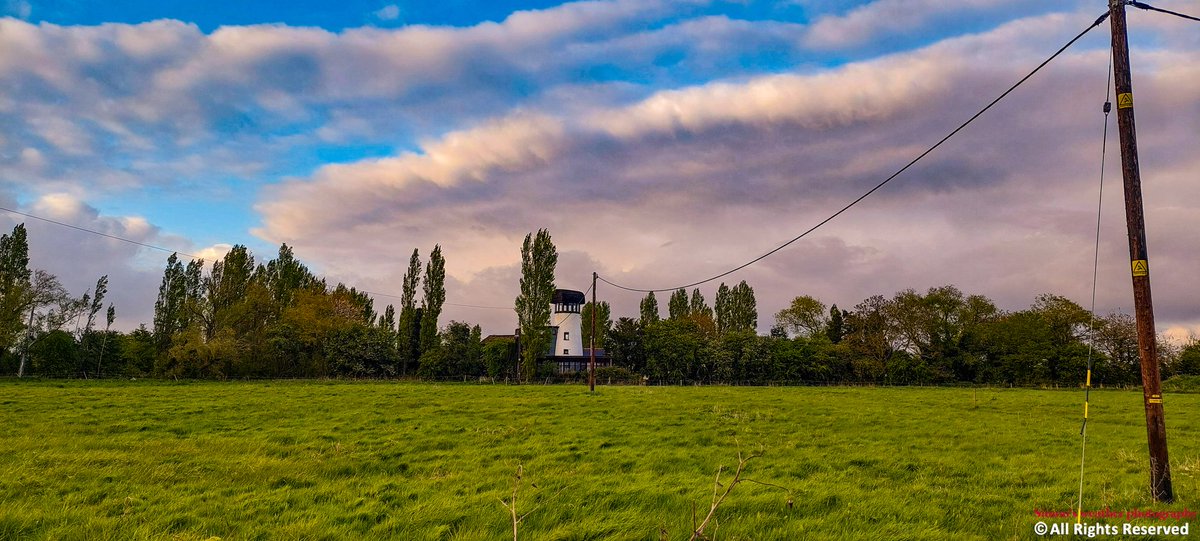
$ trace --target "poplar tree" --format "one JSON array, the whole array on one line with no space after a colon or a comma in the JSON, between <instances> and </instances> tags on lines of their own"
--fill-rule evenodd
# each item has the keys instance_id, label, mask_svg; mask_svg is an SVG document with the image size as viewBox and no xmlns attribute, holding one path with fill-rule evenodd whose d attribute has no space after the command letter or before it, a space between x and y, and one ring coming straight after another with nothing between
<instances>
[{"instance_id":1,"label":"poplar tree","mask_svg":"<svg viewBox=\"0 0 1200 541\"><path fill-rule=\"evenodd\" d=\"M612 326L610 304L606 301L602 301L594 305L590 301L583 306L581 313L582 327L582 336L584 347L590 348L592 343L591 341L592 331L592 312L595 311L595 324L597 336L595 342L595 348L602 349L605 347L605 340L608 333Z\"/></svg>"},{"instance_id":2,"label":"poplar tree","mask_svg":"<svg viewBox=\"0 0 1200 541\"><path fill-rule=\"evenodd\" d=\"M153 332L154 342L157 350L160 355L170 349L172 336L180 329L178 325L183 318L182 314L186 295L186 283L184 267L179 261L177 254L172 253L168 258L154 307Z\"/></svg>"},{"instance_id":3,"label":"poplar tree","mask_svg":"<svg viewBox=\"0 0 1200 541\"><path fill-rule=\"evenodd\" d=\"M94 340L93 333L93 328L96 322L97 314L104 308L103 303L104 298L107 292L108 276L104 274L97 282L94 291L94 298L89 298L89 295L85 294L82 299L82 304L87 305L87 318L84 326L82 330L79 334L79 341L82 348L83 357L85 361L89 361ZM98 361L96 373L98 377L100 370L100 364Z\"/></svg>"},{"instance_id":4,"label":"poplar tree","mask_svg":"<svg viewBox=\"0 0 1200 541\"><path fill-rule=\"evenodd\" d=\"M24 327L24 316L31 276L28 266L29 259L26 229L23 224L18 224L10 234L0 235L0 350L8 350L14 346Z\"/></svg>"},{"instance_id":5,"label":"poplar tree","mask_svg":"<svg viewBox=\"0 0 1200 541\"><path fill-rule=\"evenodd\" d=\"M419 327L420 317L416 303L416 294L420 279L421 263L418 250L414 249L411 255L408 268L403 277L400 313L398 324L398 347L401 364L401 375L407 375L407 369L409 364L419 359Z\"/></svg>"},{"instance_id":6,"label":"poplar tree","mask_svg":"<svg viewBox=\"0 0 1200 541\"><path fill-rule=\"evenodd\" d=\"M390 333L394 333L396 329L396 320L395 309L392 304L388 304L385 309L383 314L378 321L378 327Z\"/></svg>"},{"instance_id":7,"label":"poplar tree","mask_svg":"<svg viewBox=\"0 0 1200 541\"><path fill-rule=\"evenodd\" d=\"M97 281L94 292L94 298L91 299L86 322L83 333L85 335L91 332L95 323L96 316L103 307L103 301L107 292L108 276L104 275Z\"/></svg>"},{"instance_id":8,"label":"poplar tree","mask_svg":"<svg viewBox=\"0 0 1200 541\"><path fill-rule=\"evenodd\" d=\"M277 257L273 260L268 262L263 270L266 285L271 294L277 310L282 310L293 305L296 291L311 286L317 282L310 270L296 258L291 247L285 243L280 246Z\"/></svg>"},{"instance_id":9,"label":"poplar tree","mask_svg":"<svg viewBox=\"0 0 1200 541\"><path fill-rule=\"evenodd\" d=\"M111 331L111 327L115 320L115 307L110 303L106 312L106 324L97 361L97 368L96 372L99 377L102 373L102 366L105 350L107 346L108 339Z\"/></svg>"},{"instance_id":10,"label":"poplar tree","mask_svg":"<svg viewBox=\"0 0 1200 541\"><path fill-rule=\"evenodd\" d=\"M204 295L203 301L193 315L201 320L204 325L205 338L211 340L219 330L233 326L233 308L244 300L255 268L253 256L244 245L234 245L221 260L215 261L209 275L203 282Z\"/></svg>"},{"instance_id":11,"label":"poplar tree","mask_svg":"<svg viewBox=\"0 0 1200 541\"><path fill-rule=\"evenodd\" d=\"M192 259L187 265L183 273L182 290L181 298L183 307L178 314L179 319L176 324L176 332L188 328L195 319L195 315L204 301L205 287L205 282L203 274L204 259Z\"/></svg>"},{"instance_id":12,"label":"poplar tree","mask_svg":"<svg viewBox=\"0 0 1200 541\"><path fill-rule=\"evenodd\" d=\"M660 320L659 307L654 292L650 291L640 302L640 322L643 327L649 324Z\"/></svg>"},{"instance_id":13,"label":"poplar tree","mask_svg":"<svg viewBox=\"0 0 1200 541\"><path fill-rule=\"evenodd\" d=\"M695 288L690 299L688 312L690 316L706 317L709 319L713 319L713 310L707 305L706 301L698 288Z\"/></svg>"},{"instance_id":14,"label":"poplar tree","mask_svg":"<svg viewBox=\"0 0 1200 541\"><path fill-rule=\"evenodd\" d=\"M421 321L420 319L419 344L422 358L439 346L438 321L445 299L445 289L444 285L445 271L445 262L441 252L440 245L435 245L425 269Z\"/></svg>"},{"instance_id":15,"label":"poplar tree","mask_svg":"<svg viewBox=\"0 0 1200 541\"><path fill-rule=\"evenodd\" d=\"M743 280L737 285L733 287L730 293L730 324L726 327L726 331L752 331L756 329L758 316L755 296L752 288Z\"/></svg>"},{"instance_id":16,"label":"poplar tree","mask_svg":"<svg viewBox=\"0 0 1200 541\"><path fill-rule=\"evenodd\" d=\"M732 321L732 306L731 291L729 287L722 282L718 287L714 303L716 326L718 333L722 334L728 331Z\"/></svg>"},{"instance_id":17,"label":"poplar tree","mask_svg":"<svg viewBox=\"0 0 1200 541\"><path fill-rule=\"evenodd\" d=\"M690 310L690 301L686 290L681 288L674 291L669 299L668 306L668 319L673 320L678 320L686 318Z\"/></svg>"},{"instance_id":18,"label":"poplar tree","mask_svg":"<svg viewBox=\"0 0 1200 541\"><path fill-rule=\"evenodd\" d=\"M555 289L554 274L558 256L556 249L547 230L541 228L536 235L527 234L522 246L522 277L520 281L520 293L514 302L520 329L520 344L524 377L528 380L536 376L538 359L548 350L550 337L550 305Z\"/></svg>"},{"instance_id":19,"label":"poplar tree","mask_svg":"<svg viewBox=\"0 0 1200 541\"><path fill-rule=\"evenodd\" d=\"M845 335L845 320L848 313L844 310L840 310L835 303L830 307L830 315L827 322L827 326L825 332L831 343L836 344L840 343Z\"/></svg>"}]
</instances>

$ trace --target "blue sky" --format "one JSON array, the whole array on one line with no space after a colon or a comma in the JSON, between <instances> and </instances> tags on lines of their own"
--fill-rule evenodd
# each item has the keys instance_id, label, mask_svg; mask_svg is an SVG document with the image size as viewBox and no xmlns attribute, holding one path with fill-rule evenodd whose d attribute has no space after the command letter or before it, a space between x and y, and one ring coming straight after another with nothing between
<instances>
[{"instance_id":1,"label":"blue sky","mask_svg":"<svg viewBox=\"0 0 1200 541\"><path fill-rule=\"evenodd\" d=\"M542 9L562 4L556 1L488 2L453 0L433 2L409 2L292 0L288 2L270 2L254 1L230 3L195 0L90 2L90 1L59 1L30 2L30 22L48 22L65 25L91 25L113 22L136 24L161 19L174 19L194 23L207 33L221 26L272 24L319 27L335 31L366 25L391 26L418 24L431 25L468 26L487 21L500 21L513 11Z\"/></svg>"},{"instance_id":2,"label":"blue sky","mask_svg":"<svg viewBox=\"0 0 1200 541\"><path fill-rule=\"evenodd\" d=\"M1105 10L1106 2L1013 0L717 1L602 0L586 2L98 2L0 0L0 195L3 206L210 258L241 242L265 261L283 241L321 273L371 291L393 292L411 251L441 245L448 259L451 303L509 306L516 293L520 239L537 228L549 227L561 252L559 285L583 289L592 270L630 286L666 287L724 270L791 238L902 165L1012 83ZM1108 39L1105 24L985 118L864 205L784 252L730 278L757 288L763 328L792 297L803 293L849 308L867 296L952 283L1018 310L1047 290L1081 301L1088 297L1099 133ZM1152 254L1158 249L1156 287L1173 292L1158 304L1164 329L1200 330L1200 296L1184 277L1200 260L1188 234L1197 223L1194 148L1200 121L1198 38L1187 22L1138 11L1130 13ZM87 237L46 224L30 224L35 261L81 292L100 274L110 274L122 326L148 321L164 254ZM1120 201L1105 201L1101 310L1129 310ZM503 311L460 308L446 314L500 332L513 326ZM636 310L637 296L609 292L618 314ZM1157 4L1187 12L1188 2L1168 0Z\"/></svg>"}]
</instances>

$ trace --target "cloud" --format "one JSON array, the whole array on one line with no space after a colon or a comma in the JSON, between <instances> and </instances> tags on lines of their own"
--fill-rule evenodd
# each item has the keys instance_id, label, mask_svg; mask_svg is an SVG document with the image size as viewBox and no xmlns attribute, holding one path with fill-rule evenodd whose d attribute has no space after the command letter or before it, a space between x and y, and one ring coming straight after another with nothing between
<instances>
[{"instance_id":1,"label":"cloud","mask_svg":"<svg viewBox=\"0 0 1200 541\"><path fill-rule=\"evenodd\" d=\"M12 16L21 19L28 19L32 13L32 6L28 0L4 0L0 8L0 15Z\"/></svg>"},{"instance_id":2,"label":"cloud","mask_svg":"<svg viewBox=\"0 0 1200 541\"><path fill-rule=\"evenodd\" d=\"M559 285L585 290L592 271L636 288L670 286L712 276L790 239L875 185L975 111L1095 17L1091 6L976 0L954 4L907 0L809 5L813 23L734 19L703 3L628 1L570 3L462 28L413 25L392 29L365 27L338 32L273 25L223 27L208 34L179 20L78 27L0 19L0 193L66 221L215 258L240 238L187 241L196 231L161 231L145 217L106 215L98 201L150 190L178 203L255 192L262 225L253 232L268 243L288 242L313 269L372 292L394 293L412 248L444 247L451 304L507 307L515 296L523 235L547 226L560 249ZM1018 309L1046 290L1085 300L1090 273L1100 113L1107 55L1097 32L944 147L824 229L725 281L746 280L758 290L762 326L796 294L811 294L848 309L867 295L953 283ZM1147 23L1135 54L1147 210L1156 287L1171 292L1158 302L1163 325L1196 326L1200 301L1183 278L1199 263L1190 248L1197 160L1186 143L1200 133L1195 32L1164 18ZM165 255L46 232L38 260L84 289L105 271L145 291L129 302L147 319ZM1129 307L1120 205L1111 195L1105 205L1101 309ZM508 332L514 321L507 311L448 305L445 317L481 323L491 332ZM639 295L601 287L621 315L635 313Z\"/></svg>"},{"instance_id":3,"label":"cloud","mask_svg":"<svg viewBox=\"0 0 1200 541\"><path fill-rule=\"evenodd\" d=\"M906 39L912 40L947 27L965 28L977 19L1004 20L1019 14L1028 15L1035 12L1041 2L1027 0L1014 2L1010 0L964 0L956 2L943 2L936 0L880 0L859 5L844 13L822 15L815 20L804 39L806 45L815 49L847 49L891 43Z\"/></svg>"},{"instance_id":4,"label":"cloud","mask_svg":"<svg viewBox=\"0 0 1200 541\"><path fill-rule=\"evenodd\" d=\"M55 193L45 195L21 206L8 194L0 193L3 207L112 236L105 237L8 212L0 213L0 229L7 234L16 224L24 223L28 232L30 267L46 270L56 275L71 294L77 296L91 291L100 276L109 275L109 292L106 302L115 305L117 318L114 329L131 330L140 324L152 322L152 309L166 259L169 254L145 249L110 237L119 237L147 244L170 247L183 252L193 252L193 246L186 240L164 232L140 216L112 216L103 214L93 206L71 194Z\"/></svg>"},{"instance_id":5,"label":"cloud","mask_svg":"<svg viewBox=\"0 0 1200 541\"><path fill-rule=\"evenodd\" d=\"M372 14L381 21L393 21L399 18L401 11L398 5L394 4L390 4L381 8Z\"/></svg>"},{"instance_id":6,"label":"cloud","mask_svg":"<svg viewBox=\"0 0 1200 541\"><path fill-rule=\"evenodd\" d=\"M811 73L773 75L658 92L637 103L601 108L570 116L516 112L423 144L420 149L388 158L327 167L265 191L257 208L264 216L259 235L272 242L287 242L320 261L332 275L394 276L411 247L440 243L462 299L515 297L519 242L528 231L549 227L561 252L580 255L560 268L559 285L584 290L591 270L631 287L665 287L709 277L759 255L820 221L917 155L1045 57L1045 47L1082 19L1054 14L948 40L911 52ZM761 326L794 295L811 294L848 309L868 295L954 283L969 292L990 295L1006 309L1024 309L1039 292L1056 292L1081 301L1089 297L1100 118L1096 104L1079 97L1102 94L1104 51L1084 48L1072 52L912 170L812 236L724 281L746 280L758 290ZM1139 71L1139 95L1153 96L1143 118L1156 129L1145 132L1146 156L1163 155L1164 190L1179 186L1200 161L1177 142L1194 134L1195 116L1172 120L1170 105L1198 91L1184 52L1175 52ZM1194 213L1170 212L1165 198L1147 193L1147 212L1169 221L1150 233L1152 246L1162 243L1163 289L1174 293L1158 305L1163 323L1200 321L1199 298L1185 283L1193 258L1185 240L1162 237L1196 228ZM1120 212L1110 193L1106 204L1100 310L1129 305ZM635 313L639 295L605 289L623 316ZM464 317L507 329L502 315L464 312ZM702 286L709 299L716 284Z\"/></svg>"},{"instance_id":7,"label":"cloud","mask_svg":"<svg viewBox=\"0 0 1200 541\"><path fill-rule=\"evenodd\" d=\"M799 25L737 21L722 17L690 17L700 8L688 2L574 2L546 10L516 12L504 20L462 28L413 25L395 29L364 27L337 32L277 25L222 27L206 35L196 25L166 19L135 25L61 26L0 19L0 121L6 136L0 143L0 155L15 155L30 147L46 157L42 169L15 169L0 161L0 183L48 194L86 181L92 190L118 193L146 185L175 186L232 177L258 183L308 172L317 160L312 157L328 147L385 146L405 148L418 138L450 132L494 116L497 110L526 108L560 112L591 106L580 99L635 100L660 86L739 73L746 58L774 58L794 47Z\"/></svg>"}]
</instances>

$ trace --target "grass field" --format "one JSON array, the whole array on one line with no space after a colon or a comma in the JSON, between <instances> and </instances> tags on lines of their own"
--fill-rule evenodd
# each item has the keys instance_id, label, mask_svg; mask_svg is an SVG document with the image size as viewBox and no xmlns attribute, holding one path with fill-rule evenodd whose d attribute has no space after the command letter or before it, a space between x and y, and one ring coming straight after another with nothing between
<instances>
[{"instance_id":1,"label":"grass field","mask_svg":"<svg viewBox=\"0 0 1200 541\"><path fill-rule=\"evenodd\" d=\"M741 483L717 512L716 539L1032 539L1035 509L1072 509L1078 490L1082 391L937 388L863 388L599 387L593 397L581 386L513 386L312 382L197 383L135 382L0 381L0 539L511 539L512 524L501 500L511 498L518 464L524 471L518 495L521 539L661 539L688 539L694 506L703 517L712 495L715 468L736 466L738 453L763 452L747 465L747 476L791 490ZM1200 470L1200 394L1168 395L1167 422L1177 502L1166 507L1149 503L1145 434L1140 391L1093 391L1084 509L1196 509Z\"/></svg>"}]
</instances>

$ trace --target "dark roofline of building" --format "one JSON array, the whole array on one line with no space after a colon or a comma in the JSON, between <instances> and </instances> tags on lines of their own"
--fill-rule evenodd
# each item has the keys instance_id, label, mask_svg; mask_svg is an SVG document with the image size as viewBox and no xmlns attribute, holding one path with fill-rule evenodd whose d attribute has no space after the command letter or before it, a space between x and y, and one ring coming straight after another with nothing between
<instances>
[{"instance_id":1,"label":"dark roofline of building","mask_svg":"<svg viewBox=\"0 0 1200 541\"><path fill-rule=\"evenodd\" d=\"M563 289L556 289L552 298L552 304L584 304L586 300L584 293L579 291Z\"/></svg>"}]
</instances>

